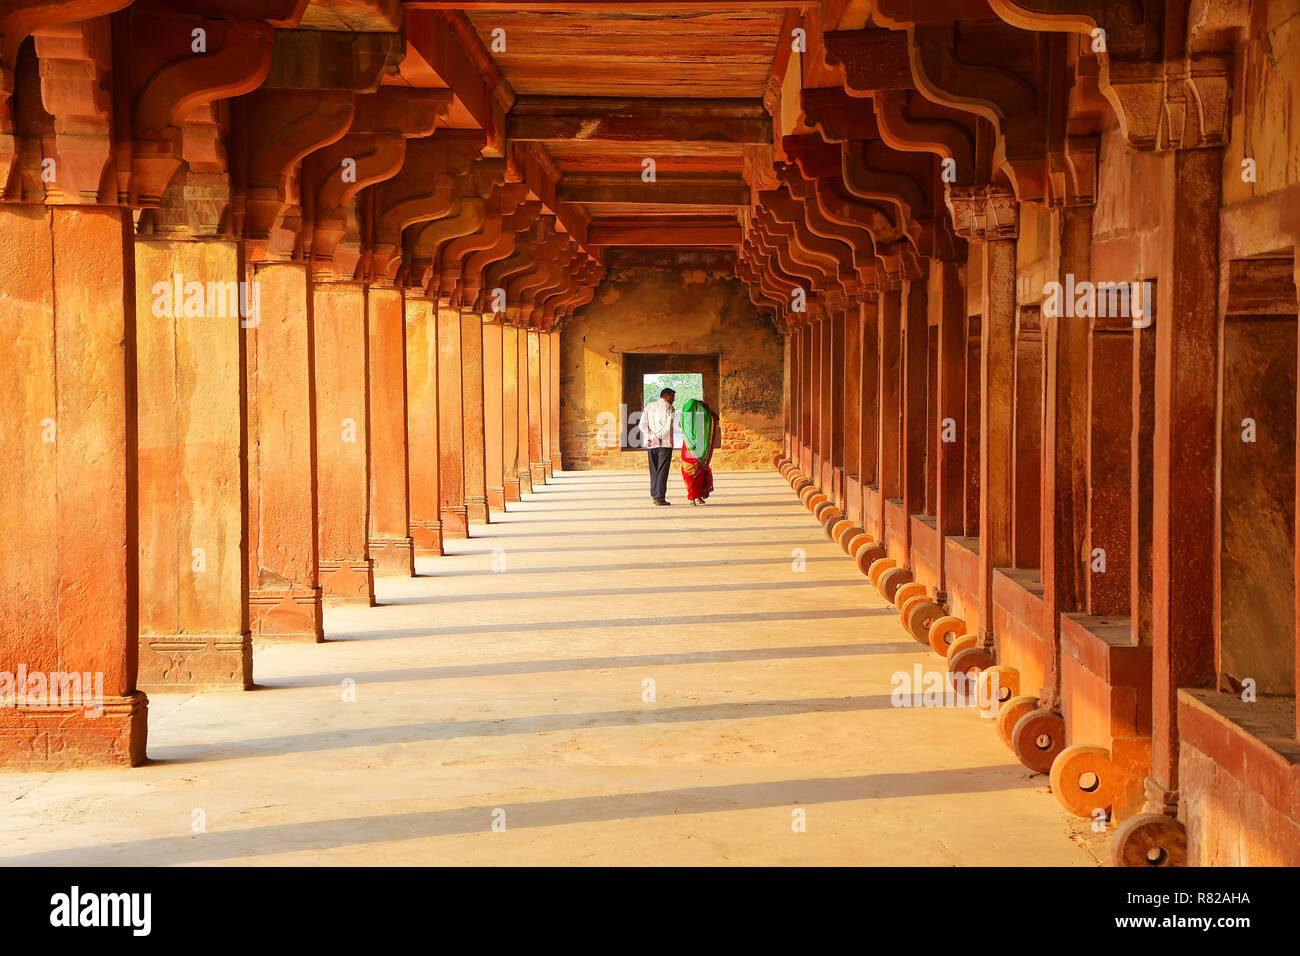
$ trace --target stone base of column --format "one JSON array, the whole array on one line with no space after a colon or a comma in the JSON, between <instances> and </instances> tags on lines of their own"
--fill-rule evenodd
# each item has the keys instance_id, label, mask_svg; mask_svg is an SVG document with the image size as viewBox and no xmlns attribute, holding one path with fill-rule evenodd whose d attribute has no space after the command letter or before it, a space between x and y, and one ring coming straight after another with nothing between
<instances>
[{"instance_id":1,"label":"stone base of column","mask_svg":"<svg viewBox=\"0 0 1300 956\"><path fill-rule=\"evenodd\" d=\"M517 474L505 478L504 496L506 502L518 502L521 500L520 493L520 480Z\"/></svg>"},{"instance_id":2,"label":"stone base of column","mask_svg":"<svg viewBox=\"0 0 1300 956\"><path fill-rule=\"evenodd\" d=\"M411 537L397 539L385 538L370 538L368 545L377 577L412 577L414 573L414 543Z\"/></svg>"},{"instance_id":3,"label":"stone base of column","mask_svg":"<svg viewBox=\"0 0 1300 956\"><path fill-rule=\"evenodd\" d=\"M373 561L367 559L363 561L340 561L321 559L317 565L323 601L326 606L348 605L375 606L373 579L374 575Z\"/></svg>"},{"instance_id":4,"label":"stone base of column","mask_svg":"<svg viewBox=\"0 0 1300 956\"><path fill-rule=\"evenodd\" d=\"M500 511L504 511L505 501L507 500L505 496L506 493L504 488L487 488L487 502L489 513L493 510Z\"/></svg>"},{"instance_id":5,"label":"stone base of column","mask_svg":"<svg viewBox=\"0 0 1300 956\"><path fill-rule=\"evenodd\" d=\"M544 463L544 477L549 480L549 479L553 478L554 470L552 461L548 459Z\"/></svg>"},{"instance_id":6,"label":"stone base of column","mask_svg":"<svg viewBox=\"0 0 1300 956\"><path fill-rule=\"evenodd\" d=\"M0 765L6 768L44 770L89 766L137 766L146 760L148 698L144 692L124 697L107 697L100 701L86 701L73 705L51 705L31 703L0 707Z\"/></svg>"},{"instance_id":7,"label":"stone base of column","mask_svg":"<svg viewBox=\"0 0 1300 956\"><path fill-rule=\"evenodd\" d=\"M444 507L440 510L443 540L468 538L468 515L466 506L456 506L452 507Z\"/></svg>"},{"instance_id":8,"label":"stone base of column","mask_svg":"<svg viewBox=\"0 0 1300 956\"><path fill-rule=\"evenodd\" d=\"M323 641L322 599L320 588L308 589L260 589L251 591L249 596L251 629L254 640L260 642L288 642L317 643Z\"/></svg>"},{"instance_id":9,"label":"stone base of column","mask_svg":"<svg viewBox=\"0 0 1300 956\"><path fill-rule=\"evenodd\" d=\"M253 687L251 634L187 634L169 635L143 634L139 636L137 688L148 693L183 691L190 692L248 690Z\"/></svg>"},{"instance_id":10,"label":"stone base of column","mask_svg":"<svg viewBox=\"0 0 1300 956\"><path fill-rule=\"evenodd\" d=\"M532 478L530 472L525 469L519 469L516 479L520 489L521 494L532 493Z\"/></svg>"},{"instance_id":11,"label":"stone base of column","mask_svg":"<svg viewBox=\"0 0 1300 956\"><path fill-rule=\"evenodd\" d=\"M488 500L486 496L483 497L469 496L466 502L468 521L485 524L490 522L489 515Z\"/></svg>"},{"instance_id":12,"label":"stone base of column","mask_svg":"<svg viewBox=\"0 0 1300 956\"><path fill-rule=\"evenodd\" d=\"M546 470L544 462L530 462L530 469L533 486L544 485L546 482Z\"/></svg>"},{"instance_id":13,"label":"stone base of column","mask_svg":"<svg viewBox=\"0 0 1300 956\"><path fill-rule=\"evenodd\" d=\"M562 471L562 457L560 453L553 453L548 464L547 477L553 477L554 473Z\"/></svg>"},{"instance_id":14,"label":"stone base of column","mask_svg":"<svg viewBox=\"0 0 1300 956\"><path fill-rule=\"evenodd\" d=\"M441 521L425 521L423 522L410 522L409 529L413 544L413 551L416 556L443 556Z\"/></svg>"}]
</instances>

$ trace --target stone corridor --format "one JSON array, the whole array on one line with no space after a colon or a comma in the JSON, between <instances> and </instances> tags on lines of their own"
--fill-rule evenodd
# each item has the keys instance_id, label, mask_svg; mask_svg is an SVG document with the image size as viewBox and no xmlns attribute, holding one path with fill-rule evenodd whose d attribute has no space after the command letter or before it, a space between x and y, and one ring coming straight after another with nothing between
<instances>
[{"instance_id":1,"label":"stone corridor","mask_svg":"<svg viewBox=\"0 0 1300 956\"><path fill-rule=\"evenodd\" d=\"M971 709L895 708L890 700L892 674L943 665L901 629L897 617L773 472L719 473L715 498L706 508L648 508L643 473L564 473L447 548L446 557L418 559L416 578L377 580L379 607L328 609L325 644L256 645L253 692L150 695L148 762L131 772L86 769L0 775L0 862L7 864L651 864L1096 865L1105 841L1051 798L1045 775L1030 775ZM680 476L674 469L668 500L684 502ZM793 830L795 808L806 810L806 832ZM646 679L654 680L655 701L642 701ZM504 810L505 832L492 830L497 809Z\"/></svg>"}]
</instances>

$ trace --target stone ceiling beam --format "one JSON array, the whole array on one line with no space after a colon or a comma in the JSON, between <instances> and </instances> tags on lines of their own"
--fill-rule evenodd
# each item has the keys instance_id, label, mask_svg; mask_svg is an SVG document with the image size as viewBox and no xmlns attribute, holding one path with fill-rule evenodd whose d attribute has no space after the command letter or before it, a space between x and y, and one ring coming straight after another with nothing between
<instances>
[{"instance_id":1,"label":"stone ceiling beam","mask_svg":"<svg viewBox=\"0 0 1300 956\"><path fill-rule=\"evenodd\" d=\"M666 178L646 183L637 174L623 177L603 176L599 177L567 176L560 181L557 193L559 201L590 205L613 204L739 206L749 205L751 193L749 186L741 178Z\"/></svg>"},{"instance_id":2,"label":"stone ceiling beam","mask_svg":"<svg viewBox=\"0 0 1300 956\"><path fill-rule=\"evenodd\" d=\"M516 102L506 122L507 138L521 142L597 142L678 143L687 142L768 145L772 142L772 122L761 100L696 100L690 99L521 97Z\"/></svg>"}]
</instances>

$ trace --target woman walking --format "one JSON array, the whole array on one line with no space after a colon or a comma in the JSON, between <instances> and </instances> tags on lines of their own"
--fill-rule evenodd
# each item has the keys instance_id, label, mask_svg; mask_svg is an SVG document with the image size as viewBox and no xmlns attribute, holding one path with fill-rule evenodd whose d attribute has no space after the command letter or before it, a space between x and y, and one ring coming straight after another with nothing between
<instances>
[{"instance_id":1,"label":"woman walking","mask_svg":"<svg viewBox=\"0 0 1300 956\"><path fill-rule=\"evenodd\" d=\"M683 442L681 454L681 470L691 505L702 505L713 489L713 479L710 464L713 452L717 442L717 418L705 402L699 399L690 399L682 406L682 420Z\"/></svg>"}]
</instances>

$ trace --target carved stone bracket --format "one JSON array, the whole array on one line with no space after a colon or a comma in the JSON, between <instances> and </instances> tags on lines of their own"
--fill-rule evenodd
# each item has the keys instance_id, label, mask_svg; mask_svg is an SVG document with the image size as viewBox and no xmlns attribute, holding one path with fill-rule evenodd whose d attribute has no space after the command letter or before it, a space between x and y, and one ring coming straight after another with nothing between
<instances>
[{"instance_id":1,"label":"carved stone bracket","mask_svg":"<svg viewBox=\"0 0 1300 956\"><path fill-rule=\"evenodd\" d=\"M1111 59L1102 65L1102 92L1116 109L1122 131L1133 148L1150 151L1221 147L1228 142L1230 122L1231 57L1223 54L1204 54L1177 61L1127 61Z\"/></svg>"},{"instance_id":2,"label":"carved stone bracket","mask_svg":"<svg viewBox=\"0 0 1300 956\"><path fill-rule=\"evenodd\" d=\"M256 89L269 74L274 30L265 23L165 17L132 16L131 26L136 48L150 52L158 62L138 71L145 79L135 93L133 116L133 156L130 200L133 205L156 208L161 202L165 189L183 163L186 122L197 110L220 99L238 96ZM193 32L202 30L207 52L193 52Z\"/></svg>"}]
</instances>

